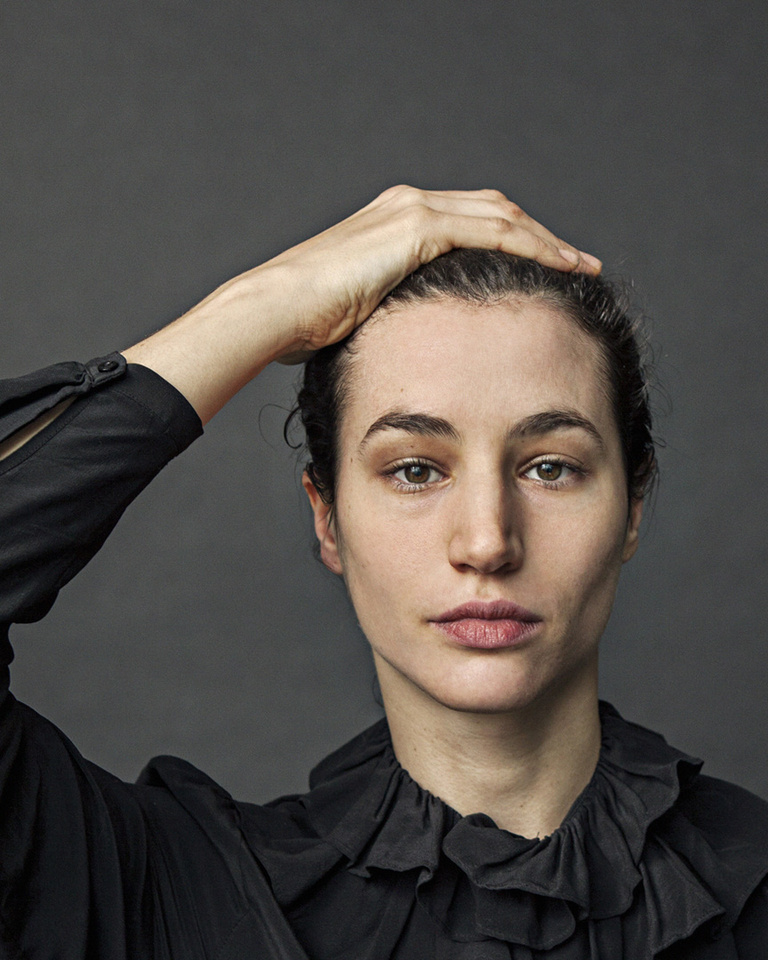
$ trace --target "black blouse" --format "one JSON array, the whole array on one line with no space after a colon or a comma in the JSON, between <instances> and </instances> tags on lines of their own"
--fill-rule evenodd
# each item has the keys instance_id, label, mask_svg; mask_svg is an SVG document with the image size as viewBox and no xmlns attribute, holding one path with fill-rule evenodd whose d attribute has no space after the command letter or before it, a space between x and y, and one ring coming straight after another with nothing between
<instances>
[{"instance_id":1,"label":"black blouse","mask_svg":"<svg viewBox=\"0 0 768 960\"><path fill-rule=\"evenodd\" d=\"M611 706L601 704L602 747L595 774L558 829L544 839L527 839L497 828L483 813L463 817L420 787L397 762L384 720L356 738L314 768L308 793L259 806L236 802L222 788L186 762L166 756L152 761L135 784L126 784L85 760L59 730L6 692L11 649L6 638L0 647L4 699L0 708L0 958L242 960L588 960L766 960L768 949L768 805L736 786L699 774L700 762L670 747L660 736L623 720ZM84 396L0 467L0 623L38 620L49 610L59 590L97 551L128 504L159 470L202 431L187 402L161 378L114 355L87 364L64 364L0 385L0 441L68 395Z\"/></svg>"}]
</instances>

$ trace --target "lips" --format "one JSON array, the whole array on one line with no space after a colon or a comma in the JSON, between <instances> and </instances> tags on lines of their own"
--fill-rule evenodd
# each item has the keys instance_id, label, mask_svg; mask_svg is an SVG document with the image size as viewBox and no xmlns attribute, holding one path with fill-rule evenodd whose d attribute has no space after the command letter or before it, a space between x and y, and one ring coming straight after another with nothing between
<instances>
[{"instance_id":1,"label":"lips","mask_svg":"<svg viewBox=\"0 0 768 960\"><path fill-rule=\"evenodd\" d=\"M490 602L473 601L452 609L432 619L439 630L461 646L477 649L498 649L518 646L528 639L537 630L542 618L536 614L509 601L499 600Z\"/></svg>"}]
</instances>

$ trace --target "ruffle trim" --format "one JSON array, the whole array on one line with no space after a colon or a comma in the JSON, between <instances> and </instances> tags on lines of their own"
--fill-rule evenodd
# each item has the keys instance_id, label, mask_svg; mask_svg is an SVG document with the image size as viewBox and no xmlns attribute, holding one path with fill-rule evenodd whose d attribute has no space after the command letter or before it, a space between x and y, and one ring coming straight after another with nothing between
<instances>
[{"instance_id":1,"label":"ruffle trim","mask_svg":"<svg viewBox=\"0 0 768 960\"><path fill-rule=\"evenodd\" d=\"M374 871L418 872L416 897L451 939L464 943L493 939L547 951L571 938L579 921L625 917L634 929L643 931L649 947L658 952L709 922L714 936L735 922L746 899L768 870L768 804L740 789L699 775L701 762L669 746L661 736L624 720L610 705L601 703L602 749L594 775L556 832L542 839L525 838L500 829L483 813L463 817L417 784L396 760L385 720L380 722L327 758L312 772L310 793L297 800L317 837L290 843L290 869L285 849L258 851L282 903L290 903L345 859L350 871L366 878Z\"/></svg>"}]
</instances>

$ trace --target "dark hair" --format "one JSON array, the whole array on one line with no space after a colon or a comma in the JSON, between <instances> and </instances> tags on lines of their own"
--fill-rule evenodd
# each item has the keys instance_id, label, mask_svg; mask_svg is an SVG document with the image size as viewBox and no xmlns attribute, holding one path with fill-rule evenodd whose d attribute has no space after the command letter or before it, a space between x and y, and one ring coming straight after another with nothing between
<instances>
[{"instance_id":1,"label":"dark hair","mask_svg":"<svg viewBox=\"0 0 768 960\"><path fill-rule=\"evenodd\" d=\"M524 297L546 302L561 310L600 345L604 360L604 375L619 431L630 499L640 499L649 492L657 471L642 338L638 320L629 313L625 297L605 279L580 273L564 273L530 260L494 251L475 249L456 249L420 267L393 289L377 308L376 314L398 306L446 298L474 304L497 303L511 297ZM292 421L298 416L304 426L308 456L307 473L326 503L334 502L338 451L338 430L346 398L347 372L357 330L350 337L315 353L305 365L303 384L286 423L286 437Z\"/></svg>"}]
</instances>

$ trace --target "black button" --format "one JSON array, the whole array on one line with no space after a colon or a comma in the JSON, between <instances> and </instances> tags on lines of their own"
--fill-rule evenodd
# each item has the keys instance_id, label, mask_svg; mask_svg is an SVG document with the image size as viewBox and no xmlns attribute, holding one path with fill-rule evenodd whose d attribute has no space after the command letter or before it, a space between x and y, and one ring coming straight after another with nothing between
<instances>
[{"instance_id":1,"label":"black button","mask_svg":"<svg viewBox=\"0 0 768 960\"><path fill-rule=\"evenodd\" d=\"M115 360L107 360L102 362L98 365L97 370L102 373L107 373L111 372L115 370L119 367L119 363Z\"/></svg>"}]
</instances>

